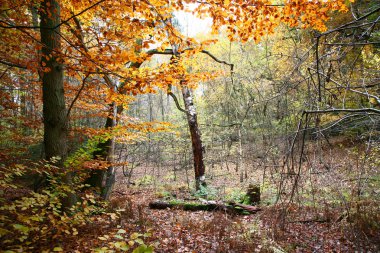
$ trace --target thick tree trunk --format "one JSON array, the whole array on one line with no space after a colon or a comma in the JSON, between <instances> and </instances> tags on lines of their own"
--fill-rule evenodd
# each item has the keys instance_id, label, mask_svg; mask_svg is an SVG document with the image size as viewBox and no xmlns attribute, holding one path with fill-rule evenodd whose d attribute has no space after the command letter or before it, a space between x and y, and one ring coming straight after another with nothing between
<instances>
[{"instance_id":1,"label":"thick tree trunk","mask_svg":"<svg viewBox=\"0 0 380 253\"><path fill-rule=\"evenodd\" d=\"M54 0L46 0L42 2L40 11L41 13L41 27L40 31L41 37L41 41L43 45L42 51L41 64L44 69L42 77L43 97L44 138L45 156L48 161L54 158L60 159L54 164L63 169L63 163L67 156L67 113L65 105L64 88L64 78L63 65L57 60L61 47L61 43L59 34L60 14L60 10L59 3ZM70 194L64 201L64 206L69 207L75 203L75 196ZM71 176L68 172L64 179L65 183L71 184Z\"/></svg>"},{"instance_id":2,"label":"thick tree trunk","mask_svg":"<svg viewBox=\"0 0 380 253\"><path fill-rule=\"evenodd\" d=\"M55 29L50 29L50 27L54 27L60 23L60 14L58 1L50 0L46 0L42 2L41 19L41 41L43 45L41 62L45 70L42 77L43 91L43 105L44 127L44 139L46 158L50 159L54 157L59 157L61 161L65 159L67 155L67 123L65 103L63 79L64 76L62 64L57 61L57 53L60 49L60 45L59 28Z\"/></svg>"},{"instance_id":3,"label":"thick tree trunk","mask_svg":"<svg viewBox=\"0 0 380 253\"><path fill-rule=\"evenodd\" d=\"M201 138L201 134L199 129L197 119L196 108L193 102L193 99L191 91L186 85L182 85L182 92L186 111L189 128L191 136L193 153L194 165L195 176L196 190L200 190L200 186L206 186L205 178L204 173L205 175L205 168L203 158L203 150Z\"/></svg>"},{"instance_id":4,"label":"thick tree trunk","mask_svg":"<svg viewBox=\"0 0 380 253\"><path fill-rule=\"evenodd\" d=\"M109 144L107 148L108 152L107 153L107 161L111 164L107 169L107 171L105 175L105 182L101 195L103 199L108 200L112 191L115 181L116 172L116 168L113 166L115 158L115 139L116 138L112 137L107 141ZM116 103L113 103L111 110L112 110L112 117L111 119L107 118L107 121L112 119L111 128L116 127L117 123L117 115L118 111Z\"/></svg>"}]
</instances>

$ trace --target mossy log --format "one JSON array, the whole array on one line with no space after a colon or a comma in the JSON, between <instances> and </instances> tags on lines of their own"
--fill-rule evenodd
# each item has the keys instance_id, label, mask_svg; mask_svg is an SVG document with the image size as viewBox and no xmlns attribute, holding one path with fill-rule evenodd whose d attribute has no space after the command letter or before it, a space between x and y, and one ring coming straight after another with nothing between
<instances>
[{"instance_id":1,"label":"mossy log","mask_svg":"<svg viewBox=\"0 0 380 253\"><path fill-rule=\"evenodd\" d=\"M261 210L259 207L246 205L241 204L232 202L227 204L222 202L210 201L205 202L201 203L187 202L180 202L178 201L168 202L160 200L156 200L149 203L149 207L152 209L160 209L175 208L184 210L189 211L222 211L241 214L254 213Z\"/></svg>"}]
</instances>

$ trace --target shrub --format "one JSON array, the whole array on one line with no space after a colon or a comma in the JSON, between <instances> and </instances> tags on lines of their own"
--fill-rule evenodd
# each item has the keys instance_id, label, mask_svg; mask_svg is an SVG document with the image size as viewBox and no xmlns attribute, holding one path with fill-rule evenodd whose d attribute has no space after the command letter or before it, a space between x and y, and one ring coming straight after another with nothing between
<instances>
[{"instance_id":1,"label":"shrub","mask_svg":"<svg viewBox=\"0 0 380 253\"><path fill-rule=\"evenodd\" d=\"M0 172L0 226L1 224L0 234L3 250L22 252L28 252L40 250L54 250L58 251L60 249L59 242L63 237L76 236L80 226L84 225L91 220L91 216L95 213L100 213L105 210L103 206L96 202L95 196L88 192L84 192L80 194L80 201L69 209L63 208L62 201L69 194L81 192L84 187L79 178L74 179L79 184L71 185L64 184L62 178L64 175L55 167L49 164L35 163L30 167L18 164L6 167L1 165ZM49 183L37 192L32 191L23 186L22 177L33 174L43 174L47 179Z\"/></svg>"}]
</instances>

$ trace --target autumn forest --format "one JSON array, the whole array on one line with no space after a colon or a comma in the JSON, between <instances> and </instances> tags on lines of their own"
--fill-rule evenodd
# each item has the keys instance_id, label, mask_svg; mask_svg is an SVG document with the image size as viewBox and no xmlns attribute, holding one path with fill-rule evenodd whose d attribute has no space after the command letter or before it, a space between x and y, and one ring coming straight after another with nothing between
<instances>
[{"instance_id":1,"label":"autumn forest","mask_svg":"<svg viewBox=\"0 0 380 253\"><path fill-rule=\"evenodd\" d=\"M232 253L275 252L380 252L380 2L376 0L100 0L0 0L0 252L131 252L136 253L163 252Z\"/></svg>"}]
</instances>

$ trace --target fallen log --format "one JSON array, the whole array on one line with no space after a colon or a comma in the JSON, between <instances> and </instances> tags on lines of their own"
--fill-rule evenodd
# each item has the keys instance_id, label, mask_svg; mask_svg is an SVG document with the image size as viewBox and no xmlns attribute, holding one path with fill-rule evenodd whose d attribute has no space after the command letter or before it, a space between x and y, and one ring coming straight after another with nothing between
<instances>
[{"instance_id":1,"label":"fallen log","mask_svg":"<svg viewBox=\"0 0 380 253\"><path fill-rule=\"evenodd\" d=\"M230 206L231 205L235 207L239 207L246 211L251 212L249 213L254 213L259 211L262 209L256 206L247 205L238 203L230 202Z\"/></svg>"},{"instance_id":2,"label":"fallen log","mask_svg":"<svg viewBox=\"0 0 380 253\"><path fill-rule=\"evenodd\" d=\"M176 205L175 204L159 200L155 201L153 201L149 203L149 208L154 209L161 209L172 208Z\"/></svg>"},{"instance_id":3,"label":"fallen log","mask_svg":"<svg viewBox=\"0 0 380 253\"><path fill-rule=\"evenodd\" d=\"M209 201L203 201L202 203L194 202L173 201L169 202L160 200L156 200L149 203L149 207L152 209L168 209L175 208L188 211L223 211L235 213L244 214L251 213L249 214L255 213L261 210L259 207L241 204L232 202L227 204L223 202Z\"/></svg>"}]
</instances>

